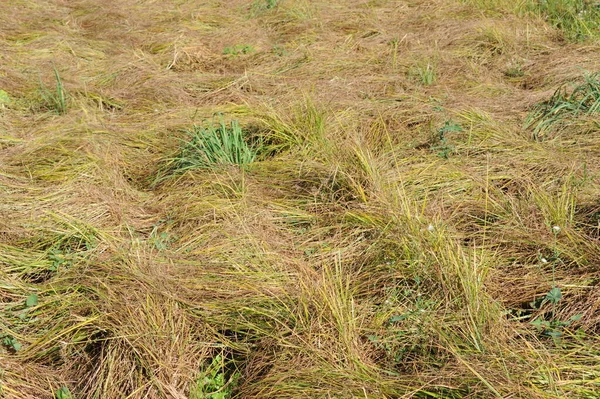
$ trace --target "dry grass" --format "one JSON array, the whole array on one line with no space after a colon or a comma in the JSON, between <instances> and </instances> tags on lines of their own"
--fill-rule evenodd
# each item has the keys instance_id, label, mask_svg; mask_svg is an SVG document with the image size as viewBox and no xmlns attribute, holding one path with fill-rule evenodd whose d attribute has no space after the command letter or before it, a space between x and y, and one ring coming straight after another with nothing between
<instances>
[{"instance_id":1,"label":"dry grass","mask_svg":"<svg viewBox=\"0 0 600 399\"><path fill-rule=\"evenodd\" d=\"M600 398L600 295L598 290L600 253L600 117L594 112L570 114L559 130L540 136L524 125L534 106L549 100L555 90L599 69L597 34L592 30L574 36L552 15L529 2L449 1L258 1L243 0L195 2L122 0L114 2L31 0L5 3L0 23L0 211L0 393L6 399L53 398L146 398ZM166 163L180 155L185 132L213 120L215 113L240 122L257 157L245 167L223 164L161 177ZM578 30L594 27L569 15Z\"/></svg>"}]
</instances>

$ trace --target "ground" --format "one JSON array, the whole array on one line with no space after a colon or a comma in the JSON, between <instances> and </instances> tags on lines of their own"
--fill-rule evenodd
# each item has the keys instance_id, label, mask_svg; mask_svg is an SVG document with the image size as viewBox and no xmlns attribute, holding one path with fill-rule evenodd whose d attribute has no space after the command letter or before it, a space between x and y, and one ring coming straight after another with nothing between
<instances>
[{"instance_id":1,"label":"ground","mask_svg":"<svg viewBox=\"0 0 600 399\"><path fill-rule=\"evenodd\" d=\"M450 0L167 0L17 0L3 3L0 25L0 393L3 398L163 398L600 398L600 115L600 41L596 23L599 5L579 0L520 1ZM208 134L228 132L237 122L244 136L232 147L250 153L248 160L193 162Z\"/></svg>"}]
</instances>

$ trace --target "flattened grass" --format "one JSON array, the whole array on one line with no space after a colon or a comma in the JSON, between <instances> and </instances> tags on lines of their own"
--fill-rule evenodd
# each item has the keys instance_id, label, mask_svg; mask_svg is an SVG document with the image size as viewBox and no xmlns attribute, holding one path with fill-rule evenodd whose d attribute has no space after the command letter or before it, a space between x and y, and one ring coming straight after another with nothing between
<instances>
[{"instance_id":1,"label":"flattened grass","mask_svg":"<svg viewBox=\"0 0 600 399\"><path fill-rule=\"evenodd\" d=\"M598 337L600 323L597 287L600 150L596 113L597 74L548 95L546 82L568 82L583 68L595 72L594 36L565 42L569 25L557 25L549 8L537 12L527 8L576 3L470 1L495 10L484 13L459 1L308 1L156 2L120 1L98 7L94 3L54 4L33 0L25 4L8 2L0 21L7 34L1 35L0 96L0 148L0 396L10 399L73 398L185 399L284 398L501 398L544 399L594 397L599 390ZM70 94L52 86L53 101L39 97L38 75L57 62ZM251 44L252 54L223 54L225 48L243 50ZM199 123L222 111L223 120Z\"/></svg>"}]
</instances>

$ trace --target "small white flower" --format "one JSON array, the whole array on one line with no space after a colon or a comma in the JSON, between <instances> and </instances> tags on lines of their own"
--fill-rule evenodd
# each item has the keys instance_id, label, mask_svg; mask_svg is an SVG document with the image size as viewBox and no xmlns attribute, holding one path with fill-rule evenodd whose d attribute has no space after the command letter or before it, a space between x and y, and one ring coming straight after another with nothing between
<instances>
[{"instance_id":1,"label":"small white flower","mask_svg":"<svg viewBox=\"0 0 600 399\"><path fill-rule=\"evenodd\" d=\"M553 232L556 234L558 234L560 232L561 228L557 225L556 225L552 227Z\"/></svg>"},{"instance_id":2,"label":"small white flower","mask_svg":"<svg viewBox=\"0 0 600 399\"><path fill-rule=\"evenodd\" d=\"M434 226L431 224L429 224L427 228L428 231L433 232L434 230Z\"/></svg>"},{"instance_id":3,"label":"small white flower","mask_svg":"<svg viewBox=\"0 0 600 399\"><path fill-rule=\"evenodd\" d=\"M548 260L545 258L541 258L541 262L544 263L548 263Z\"/></svg>"}]
</instances>

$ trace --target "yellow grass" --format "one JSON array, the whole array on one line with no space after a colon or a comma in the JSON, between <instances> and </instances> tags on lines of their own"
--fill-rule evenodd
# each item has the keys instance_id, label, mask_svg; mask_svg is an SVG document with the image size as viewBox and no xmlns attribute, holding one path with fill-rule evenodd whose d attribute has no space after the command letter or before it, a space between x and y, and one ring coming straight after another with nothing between
<instances>
[{"instance_id":1,"label":"yellow grass","mask_svg":"<svg viewBox=\"0 0 600 399\"><path fill-rule=\"evenodd\" d=\"M0 21L0 167L0 397L9 399L58 398L160 398L215 399L248 398L600 398L600 296L598 292L600 249L600 118L592 113L539 140L523 125L530 107L549 98L557 87L599 68L595 35L576 41L525 2L387 0L309 1L56 1L26 0L3 3ZM169 159L179 156L186 129L212 122L217 114L240 123L259 152L252 165L193 170L158 179ZM558 288L562 297L553 301L546 295ZM64 95L65 112L52 97Z\"/></svg>"}]
</instances>

